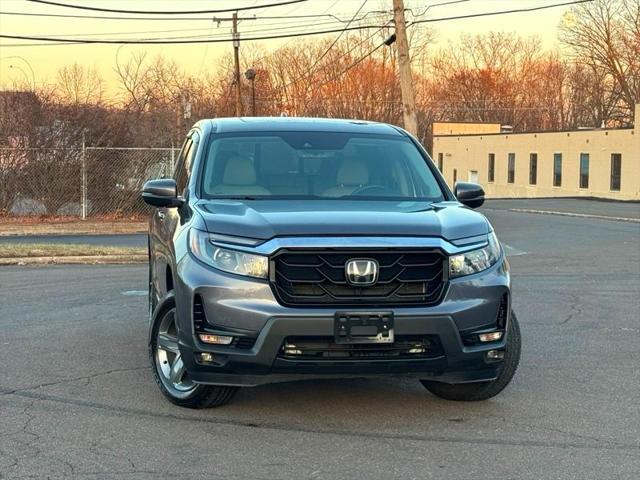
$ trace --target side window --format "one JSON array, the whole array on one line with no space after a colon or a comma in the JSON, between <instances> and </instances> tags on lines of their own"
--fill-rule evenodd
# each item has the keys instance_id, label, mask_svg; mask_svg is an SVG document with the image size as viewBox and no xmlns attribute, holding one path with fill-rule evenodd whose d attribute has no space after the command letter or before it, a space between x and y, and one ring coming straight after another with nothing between
<instances>
[{"instance_id":1,"label":"side window","mask_svg":"<svg viewBox=\"0 0 640 480\"><path fill-rule=\"evenodd\" d=\"M175 175L175 179L177 184L177 190L179 195L183 195L189 180L194 157L198 147L199 137L197 133L193 133L190 138L187 139L180 154Z\"/></svg>"}]
</instances>

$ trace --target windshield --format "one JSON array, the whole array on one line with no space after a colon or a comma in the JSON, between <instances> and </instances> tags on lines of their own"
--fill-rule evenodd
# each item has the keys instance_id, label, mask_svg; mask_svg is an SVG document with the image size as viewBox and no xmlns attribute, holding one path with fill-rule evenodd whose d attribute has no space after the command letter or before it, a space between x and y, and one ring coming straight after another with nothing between
<instances>
[{"instance_id":1,"label":"windshield","mask_svg":"<svg viewBox=\"0 0 640 480\"><path fill-rule=\"evenodd\" d=\"M227 134L214 137L208 146L201 184L202 195L206 198L297 198L407 200L439 201L444 199L442 191L435 177L418 149L408 138L389 135L360 135L345 133L317 132L271 132L262 134Z\"/></svg>"}]
</instances>

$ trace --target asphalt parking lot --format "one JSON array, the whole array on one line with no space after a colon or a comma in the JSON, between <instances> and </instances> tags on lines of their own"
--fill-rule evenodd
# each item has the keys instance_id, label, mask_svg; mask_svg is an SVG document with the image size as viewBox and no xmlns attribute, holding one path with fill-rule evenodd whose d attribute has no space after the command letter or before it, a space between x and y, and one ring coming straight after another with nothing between
<instances>
[{"instance_id":1,"label":"asphalt parking lot","mask_svg":"<svg viewBox=\"0 0 640 480\"><path fill-rule=\"evenodd\" d=\"M396 379L307 382L266 386L244 390L226 407L201 411L182 410L165 401L154 383L147 362L146 266L82 266L2 267L0 275L0 478L129 478L358 479L489 478L516 479L636 479L640 477L640 255L640 223L522 213L497 208L486 210L509 254L514 284L514 302L524 336L522 363L513 382L499 397L483 403L453 403L435 398L414 381Z\"/></svg>"}]
</instances>

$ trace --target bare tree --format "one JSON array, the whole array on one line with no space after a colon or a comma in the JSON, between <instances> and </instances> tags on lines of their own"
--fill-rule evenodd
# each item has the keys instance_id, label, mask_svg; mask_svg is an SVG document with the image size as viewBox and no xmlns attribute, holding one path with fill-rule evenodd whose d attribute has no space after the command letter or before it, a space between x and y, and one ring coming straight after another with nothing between
<instances>
[{"instance_id":1,"label":"bare tree","mask_svg":"<svg viewBox=\"0 0 640 480\"><path fill-rule=\"evenodd\" d=\"M613 103L619 111L609 112L623 123L630 123L635 103L640 102L640 0L597 0L592 2L576 5L566 14L560 27L560 39L570 50L572 56L577 62L590 68L593 77L600 84L611 84L608 88L609 94L614 96L603 103Z\"/></svg>"},{"instance_id":2,"label":"bare tree","mask_svg":"<svg viewBox=\"0 0 640 480\"><path fill-rule=\"evenodd\" d=\"M116 56L116 63L114 70L118 77L120 82L120 87L124 95L123 102L128 107L133 107L136 111L141 112L145 110L148 100L148 93L145 87L147 71L145 63L146 59L146 52L137 52L133 54L126 63L120 63L119 56L120 48Z\"/></svg>"},{"instance_id":3,"label":"bare tree","mask_svg":"<svg viewBox=\"0 0 640 480\"><path fill-rule=\"evenodd\" d=\"M104 94L104 84L103 80L95 69L81 66L77 62L71 65L64 66L58 70L57 79L57 84L59 93L63 100L77 105L82 104L90 104L99 105L102 103Z\"/></svg>"}]
</instances>

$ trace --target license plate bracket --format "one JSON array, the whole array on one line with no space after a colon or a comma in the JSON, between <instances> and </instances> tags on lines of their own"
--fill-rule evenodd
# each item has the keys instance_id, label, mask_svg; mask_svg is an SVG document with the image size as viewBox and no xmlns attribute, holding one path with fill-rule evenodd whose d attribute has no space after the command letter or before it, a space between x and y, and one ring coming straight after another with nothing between
<instances>
[{"instance_id":1,"label":"license plate bracket","mask_svg":"<svg viewBox=\"0 0 640 480\"><path fill-rule=\"evenodd\" d=\"M394 317L393 312L386 311L384 312L335 312L334 330L335 343L340 344L385 343L394 343Z\"/></svg>"}]
</instances>

